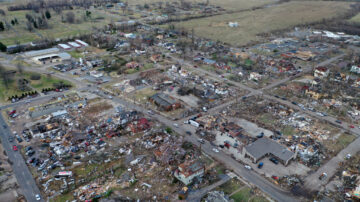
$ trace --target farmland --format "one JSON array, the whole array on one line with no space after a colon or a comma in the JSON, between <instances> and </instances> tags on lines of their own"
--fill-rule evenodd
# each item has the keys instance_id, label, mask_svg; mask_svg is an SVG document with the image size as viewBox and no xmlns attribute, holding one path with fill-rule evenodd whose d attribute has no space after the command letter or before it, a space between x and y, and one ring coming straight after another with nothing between
<instances>
[{"instance_id":1,"label":"farmland","mask_svg":"<svg viewBox=\"0 0 360 202\"><path fill-rule=\"evenodd\" d=\"M269 1L265 0L220 0L222 1L215 0L211 0L208 2L212 5L220 6L221 7L228 10L242 10L249 9L255 7L261 6L275 2L277 1L272 0ZM144 4L146 3L148 4L155 3L161 1L161 0L134 0L128 3L131 5ZM189 0L189 2L195 2L193 3L200 2L206 2L202 0ZM174 0L168 1L166 0L162 0L163 3L164 2L177 2Z\"/></svg>"},{"instance_id":2,"label":"farmland","mask_svg":"<svg viewBox=\"0 0 360 202\"><path fill-rule=\"evenodd\" d=\"M250 11L240 12L205 18L176 23L175 27L182 27L189 30L194 28L195 34L202 37L209 38L216 41L220 41L238 46L245 45L249 43L261 40L258 35L264 33L291 28L298 25L316 22L345 14L349 7L350 3L340 2L288 2L276 6ZM228 22L238 22L238 27L232 28L228 26Z\"/></svg>"}]
</instances>

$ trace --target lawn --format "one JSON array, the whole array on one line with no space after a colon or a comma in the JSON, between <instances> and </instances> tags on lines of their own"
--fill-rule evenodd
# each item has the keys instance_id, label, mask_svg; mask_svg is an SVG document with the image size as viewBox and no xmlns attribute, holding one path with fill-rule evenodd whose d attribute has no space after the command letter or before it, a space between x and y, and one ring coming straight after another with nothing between
<instances>
[{"instance_id":1,"label":"lawn","mask_svg":"<svg viewBox=\"0 0 360 202\"><path fill-rule=\"evenodd\" d=\"M324 141L325 147L329 150L336 154L339 152L356 139L356 136L348 134L343 133L335 140L328 140Z\"/></svg>"},{"instance_id":2,"label":"lawn","mask_svg":"<svg viewBox=\"0 0 360 202\"><path fill-rule=\"evenodd\" d=\"M143 89L138 91L136 91L135 95L134 93L135 100L141 103L146 103L149 97L150 97L156 93L156 91L151 88L145 88Z\"/></svg>"},{"instance_id":3,"label":"lawn","mask_svg":"<svg viewBox=\"0 0 360 202\"><path fill-rule=\"evenodd\" d=\"M31 81L30 76L38 73L24 72L22 77L19 73L16 73L12 75L10 80L9 81L8 88L5 87L4 82L4 81L0 79L0 101L3 102L7 101L8 97L10 97L16 95L20 95L25 92L22 92L18 87L17 81L19 78L23 78L29 81L29 85L28 86L33 88L39 92L44 88L52 88L55 83L59 83L62 82L65 84L72 84L67 81L59 79L55 77L50 77L43 75L37 74L40 75L40 79L38 80L32 80Z\"/></svg>"},{"instance_id":4,"label":"lawn","mask_svg":"<svg viewBox=\"0 0 360 202\"><path fill-rule=\"evenodd\" d=\"M233 199L236 202L246 202L250 199L251 195L250 190L251 192L251 188L247 187L246 187L242 189L238 192L234 194L229 198Z\"/></svg>"},{"instance_id":5,"label":"lawn","mask_svg":"<svg viewBox=\"0 0 360 202\"><path fill-rule=\"evenodd\" d=\"M50 76L41 75L36 73L31 73L28 72L24 73L24 78L30 81L30 85L37 90L40 91L44 88L53 88L54 86L54 84L58 84L62 82L62 83L67 84L71 84L70 82L60 79L57 78L50 75ZM40 80L32 80L30 79L32 75L36 75L36 74L41 76Z\"/></svg>"},{"instance_id":6,"label":"lawn","mask_svg":"<svg viewBox=\"0 0 360 202\"><path fill-rule=\"evenodd\" d=\"M241 181L236 178L234 178L224 184L220 186L219 186L217 190L222 191L226 194L229 195L236 191L237 190L244 186L244 185Z\"/></svg>"},{"instance_id":7,"label":"lawn","mask_svg":"<svg viewBox=\"0 0 360 202\"><path fill-rule=\"evenodd\" d=\"M51 39L73 37L77 36L79 34L87 34L92 31L94 27L100 28L109 23L112 19L117 21L116 17L107 15L97 10L91 10L91 18L85 18L85 10L83 9L71 10L75 15L76 22L72 24L62 22L63 15L64 17L69 10L63 11L62 14L57 14L51 10L51 17L48 21L49 27L48 29L36 29L30 33L26 28L26 23L27 21L25 17L26 13L32 13L32 11L6 11L6 20L9 22L15 18L18 20L19 24L14 26L9 30L2 32L0 36L0 41L6 45L16 44L16 42L22 43L26 43L43 38L47 38Z\"/></svg>"},{"instance_id":8,"label":"lawn","mask_svg":"<svg viewBox=\"0 0 360 202\"><path fill-rule=\"evenodd\" d=\"M273 31L291 28L298 25L315 22L319 22L324 19L343 16L349 8L350 3L344 2L339 2L305 1L303 2L298 1L294 2L290 2L262 9L251 11L240 12L192 20L183 22L175 23L176 28L184 27L186 29L190 30L194 27L195 34L202 37L211 39L215 41L220 41L237 46L242 46L252 42L262 41L258 36L260 33L268 33ZM231 28L228 26L228 22L238 22L239 27Z\"/></svg>"}]
</instances>

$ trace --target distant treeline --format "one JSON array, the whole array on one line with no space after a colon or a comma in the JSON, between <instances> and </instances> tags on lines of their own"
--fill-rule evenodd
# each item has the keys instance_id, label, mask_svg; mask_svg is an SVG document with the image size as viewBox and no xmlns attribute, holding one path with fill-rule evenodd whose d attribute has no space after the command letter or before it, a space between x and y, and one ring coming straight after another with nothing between
<instances>
[{"instance_id":1,"label":"distant treeline","mask_svg":"<svg viewBox=\"0 0 360 202\"><path fill-rule=\"evenodd\" d=\"M116 3L121 2L118 0L35 0L28 3L14 5L8 7L8 11L27 10L31 10L50 9L55 9L53 10L62 9L70 9L75 6L78 7L88 8L93 5L102 5L110 3Z\"/></svg>"}]
</instances>

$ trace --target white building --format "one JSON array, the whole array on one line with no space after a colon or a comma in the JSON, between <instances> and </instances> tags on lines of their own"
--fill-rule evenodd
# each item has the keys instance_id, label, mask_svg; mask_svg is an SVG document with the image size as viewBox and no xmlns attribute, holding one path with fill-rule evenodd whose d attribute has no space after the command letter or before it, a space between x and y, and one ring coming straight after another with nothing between
<instances>
[{"instance_id":1,"label":"white building","mask_svg":"<svg viewBox=\"0 0 360 202\"><path fill-rule=\"evenodd\" d=\"M205 167L202 162L198 161L188 161L181 164L180 164L174 174L175 177L186 185L192 183L193 179L197 177L201 177L203 176L205 171Z\"/></svg>"}]
</instances>

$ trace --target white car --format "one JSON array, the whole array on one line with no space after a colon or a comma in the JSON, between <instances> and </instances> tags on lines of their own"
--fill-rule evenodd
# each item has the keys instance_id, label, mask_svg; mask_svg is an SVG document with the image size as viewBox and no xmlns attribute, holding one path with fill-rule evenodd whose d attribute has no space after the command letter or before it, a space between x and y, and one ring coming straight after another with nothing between
<instances>
[{"instance_id":1,"label":"white car","mask_svg":"<svg viewBox=\"0 0 360 202\"><path fill-rule=\"evenodd\" d=\"M248 165L245 165L244 167L249 170L253 169Z\"/></svg>"},{"instance_id":2,"label":"white car","mask_svg":"<svg viewBox=\"0 0 360 202\"><path fill-rule=\"evenodd\" d=\"M39 194L38 194L36 195L35 196L36 200L39 201L41 200L41 198Z\"/></svg>"},{"instance_id":3,"label":"white car","mask_svg":"<svg viewBox=\"0 0 360 202\"><path fill-rule=\"evenodd\" d=\"M174 127L178 128L180 126L176 123L172 124L174 125Z\"/></svg>"},{"instance_id":4,"label":"white car","mask_svg":"<svg viewBox=\"0 0 360 202\"><path fill-rule=\"evenodd\" d=\"M219 150L215 148L211 149L216 153L220 152L219 151Z\"/></svg>"}]
</instances>

